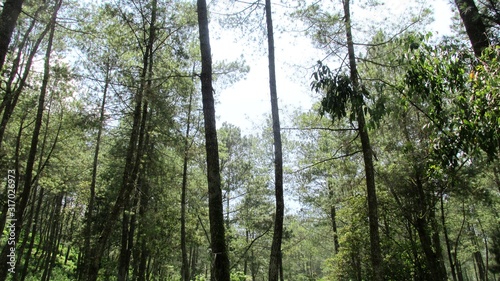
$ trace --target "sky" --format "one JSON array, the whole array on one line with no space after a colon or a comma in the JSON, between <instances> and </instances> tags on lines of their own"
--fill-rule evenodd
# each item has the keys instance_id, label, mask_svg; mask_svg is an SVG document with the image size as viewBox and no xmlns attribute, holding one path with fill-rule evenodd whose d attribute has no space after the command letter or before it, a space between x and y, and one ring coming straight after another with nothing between
<instances>
[{"instance_id":1,"label":"sky","mask_svg":"<svg viewBox=\"0 0 500 281\"><path fill-rule=\"evenodd\" d=\"M233 60L240 58L242 54L250 70L246 77L230 86L218 90L216 85L216 97L218 101L216 105L217 122L219 127L224 121L240 127L245 134L260 133L255 130L265 122L265 116L269 116L271 108L270 103L267 53L267 45L259 46L266 49L255 51L259 47L257 43L252 42L231 30L222 30L213 22L211 26L213 36L211 42L214 61ZM309 87L312 70L307 68L313 66L317 60L321 58L321 53L312 46L310 39L295 32L277 32L275 26L275 48L277 71L277 83L281 122L283 127L287 125L290 114L293 110L307 111L318 97L314 97ZM447 0L434 0L432 4L435 21L428 27L434 34L443 35L449 32L452 12ZM415 1L386 0L385 7L390 7L394 14L389 18L397 21L400 15L404 14L407 3ZM352 11L356 16L373 20L377 17L379 21L387 20L388 13L378 11L367 13L363 10L356 10L353 6ZM280 23L280 18L276 17L272 19L277 27ZM280 9L279 5L274 7Z\"/></svg>"}]
</instances>

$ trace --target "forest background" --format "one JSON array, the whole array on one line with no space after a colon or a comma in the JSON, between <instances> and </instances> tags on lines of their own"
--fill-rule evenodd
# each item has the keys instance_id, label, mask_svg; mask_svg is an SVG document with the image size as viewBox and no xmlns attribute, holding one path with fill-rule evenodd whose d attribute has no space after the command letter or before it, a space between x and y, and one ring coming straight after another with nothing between
<instances>
[{"instance_id":1,"label":"forest background","mask_svg":"<svg viewBox=\"0 0 500 281\"><path fill-rule=\"evenodd\" d=\"M1 206L0 280L451 280L500 280L500 170L498 157L500 141L499 48L500 5L497 0L413 1L340 0L335 1L211 1L152 0L141 1L5 0L0 17L0 117L0 171L5 182L0 194Z\"/></svg>"}]
</instances>

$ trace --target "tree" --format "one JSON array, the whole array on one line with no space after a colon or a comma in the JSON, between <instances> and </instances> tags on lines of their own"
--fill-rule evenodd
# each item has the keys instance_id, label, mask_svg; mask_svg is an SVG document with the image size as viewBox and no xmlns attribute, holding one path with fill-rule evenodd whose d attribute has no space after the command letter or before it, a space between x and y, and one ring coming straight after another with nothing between
<instances>
[{"instance_id":1,"label":"tree","mask_svg":"<svg viewBox=\"0 0 500 281\"><path fill-rule=\"evenodd\" d=\"M145 97L150 93L152 86L152 69L156 38L156 26L157 0L152 0L150 19L143 18L144 22L149 22L144 31L148 36L144 47L141 42L137 42L143 49L142 65L139 86L133 100L133 122L131 130L126 154L125 165L123 172L122 182L115 202L108 216L107 221L102 230L98 240L93 249L93 256L86 257L90 261L87 263L89 267L88 271L89 275L88 280L97 280L101 262L108 240L111 235L116 221L125 206L128 206L130 198L139 176L140 164L143 158L144 150L146 127L146 123L148 112L148 102Z\"/></svg>"},{"instance_id":2,"label":"tree","mask_svg":"<svg viewBox=\"0 0 500 281\"><path fill-rule=\"evenodd\" d=\"M275 186L276 209L274 227L273 242L271 248L269 271L269 281L277 281L280 275L282 280L284 280L282 268L282 257L281 248L283 232L284 207L283 190L283 167L282 146L279 113L276 82L276 72L274 46L274 35L272 17L271 2L270 0L266 0L265 6L267 31L269 74L270 91L271 99L274 148Z\"/></svg>"},{"instance_id":3,"label":"tree","mask_svg":"<svg viewBox=\"0 0 500 281\"><path fill-rule=\"evenodd\" d=\"M212 64L208 20L208 14L205 0L197 0L197 6L199 31L200 47L202 67L200 76L202 87L202 97L204 118L207 171L209 202L210 233L211 255L212 260L211 271L211 281L230 281L229 260L226 247L222 197L218 147L212 81Z\"/></svg>"},{"instance_id":4,"label":"tree","mask_svg":"<svg viewBox=\"0 0 500 281\"><path fill-rule=\"evenodd\" d=\"M325 66L319 63L318 69L314 74L315 81L313 81L312 86L317 92L326 91L326 96L322 101L322 113L328 113L335 119L339 119L345 117L347 113L347 107L350 106L351 110L351 120L357 120L357 129L361 140L363 156L367 189L368 213L370 229L370 235L371 259L373 274L373 280L384 280L383 267L383 260L380 245L378 214L378 207L375 182L375 174L373 162L373 154L365 118L365 104L364 99L367 94L365 87L361 85L357 66L352 33L350 14L350 0L343 0L344 16L343 15L348 53L349 69L349 74L341 74L333 77L329 69Z\"/></svg>"},{"instance_id":5,"label":"tree","mask_svg":"<svg viewBox=\"0 0 500 281\"><path fill-rule=\"evenodd\" d=\"M380 247L378 209L375 181L375 172L373 162L373 153L371 145L364 115L362 88L359 81L352 33L350 15L350 0L343 0L344 14L344 18L346 34L351 82L352 84L354 109L356 112L359 133L362 146L365 171L367 190L368 212L370 236L371 256L370 254L373 273L373 280L378 281L384 280L383 267L383 260Z\"/></svg>"}]
</instances>

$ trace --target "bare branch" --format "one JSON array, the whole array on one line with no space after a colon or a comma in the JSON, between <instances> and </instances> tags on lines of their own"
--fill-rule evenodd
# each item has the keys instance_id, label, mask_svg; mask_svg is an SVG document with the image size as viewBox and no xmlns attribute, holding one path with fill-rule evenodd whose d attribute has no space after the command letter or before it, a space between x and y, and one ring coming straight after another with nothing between
<instances>
[{"instance_id":1,"label":"bare branch","mask_svg":"<svg viewBox=\"0 0 500 281\"><path fill-rule=\"evenodd\" d=\"M343 155L329 158L321 160L317 162L302 168L292 172L293 173L297 173L311 168L318 165L329 161L336 160L349 157L357 154L362 152L361 150L357 150L357 151Z\"/></svg>"}]
</instances>

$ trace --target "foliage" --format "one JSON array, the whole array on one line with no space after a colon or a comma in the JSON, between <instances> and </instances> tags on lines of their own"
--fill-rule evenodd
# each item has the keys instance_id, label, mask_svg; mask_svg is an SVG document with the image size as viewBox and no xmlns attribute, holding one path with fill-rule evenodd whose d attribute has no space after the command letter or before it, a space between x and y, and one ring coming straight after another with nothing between
<instances>
[{"instance_id":1,"label":"foliage","mask_svg":"<svg viewBox=\"0 0 500 281\"><path fill-rule=\"evenodd\" d=\"M419 48L411 51L404 58L408 65L408 70L405 76L404 85L404 93L408 102L417 106L419 110L429 118L428 127L435 128L435 133L431 137L433 150L437 153L436 160L445 164L458 165L460 153L472 156L476 155L478 149L482 150L491 158L495 158L498 152L500 134L498 127L500 115L497 96L498 88L497 84L498 76L495 69L498 64L497 51L493 49L486 52L482 60L476 61L468 51L459 50L456 46L450 45L431 46L421 43Z\"/></svg>"},{"instance_id":2,"label":"foliage","mask_svg":"<svg viewBox=\"0 0 500 281\"><path fill-rule=\"evenodd\" d=\"M314 79L311 85L312 90L321 93L322 91L326 92L326 96L321 100L320 115L322 116L327 112L333 120L338 120L344 118L349 112L349 121L356 121L356 108L364 105L364 101L360 96L364 97L368 94L363 90L360 94L353 87L350 76L344 73L333 74L329 67L318 61L316 70L312 75Z\"/></svg>"}]
</instances>

